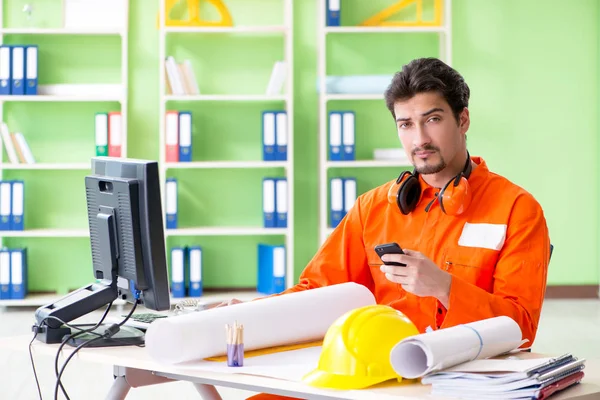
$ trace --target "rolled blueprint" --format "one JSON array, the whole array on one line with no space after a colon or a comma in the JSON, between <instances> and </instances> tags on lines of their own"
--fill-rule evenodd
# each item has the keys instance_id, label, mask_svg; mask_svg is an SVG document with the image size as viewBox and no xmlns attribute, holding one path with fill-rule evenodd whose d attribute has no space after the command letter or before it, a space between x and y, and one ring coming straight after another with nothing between
<instances>
[{"instance_id":1,"label":"rolled blueprint","mask_svg":"<svg viewBox=\"0 0 600 400\"><path fill-rule=\"evenodd\" d=\"M519 325L512 318L505 316L501 316L475 322L442 329L406 338L394 346L390 354L390 361L395 372L402 377L409 379L419 378L427 374L473 360L493 357L514 350L524 343Z\"/></svg>"},{"instance_id":2,"label":"rolled blueprint","mask_svg":"<svg viewBox=\"0 0 600 400\"><path fill-rule=\"evenodd\" d=\"M236 322L244 328L244 350L252 350L321 340L332 323L346 312L356 308L376 303L374 296L366 287L355 283L344 283L335 285L270 297L258 300L155 320L149 327L145 336L145 346L150 356L156 361L171 364L202 359L226 354L227 347L226 343L225 326Z\"/></svg>"}]
</instances>

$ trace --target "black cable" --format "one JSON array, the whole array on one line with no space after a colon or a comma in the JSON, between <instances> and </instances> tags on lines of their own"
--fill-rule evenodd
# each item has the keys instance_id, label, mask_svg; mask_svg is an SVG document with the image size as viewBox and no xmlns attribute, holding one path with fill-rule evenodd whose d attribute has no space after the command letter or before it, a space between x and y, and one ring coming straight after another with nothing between
<instances>
[{"instance_id":1,"label":"black cable","mask_svg":"<svg viewBox=\"0 0 600 400\"><path fill-rule=\"evenodd\" d=\"M40 387L35 367L32 352L32 345L35 340L37 336L38 331L36 329L34 335L29 345L29 353L35 379L39 395L40 400L42 400L41 388Z\"/></svg>"},{"instance_id":2,"label":"black cable","mask_svg":"<svg viewBox=\"0 0 600 400\"><path fill-rule=\"evenodd\" d=\"M94 337L82 343L78 346L75 349L67 358L60 371L57 378L55 386L54 395L54 400L58 400L58 390L60 382L60 379L66 367L66 366L72 357L82 348L90 344L95 341L99 340L103 337Z\"/></svg>"}]
</instances>

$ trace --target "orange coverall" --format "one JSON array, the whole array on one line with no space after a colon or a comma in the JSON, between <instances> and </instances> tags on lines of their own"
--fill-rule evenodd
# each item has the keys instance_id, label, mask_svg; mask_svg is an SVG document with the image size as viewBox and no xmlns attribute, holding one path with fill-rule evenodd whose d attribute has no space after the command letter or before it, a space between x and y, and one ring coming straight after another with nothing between
<instances>
[{"instance_id":1,"label":"orange coverall","mask_svg":"<svg viewBox=\"0 0 600 400\"><path fill-rule=\"evenodd\" d=\"M282 293L287 293L351 281L364 285L374 293L377 303L388 305L401 311L424 333L427 328L438 329L503 315L509 316L519 324L529 347L535 338L545 291L548 265L550 256L550 242L547 225L541 207L531 194L506 179L490 171L482 157L470 157L477 164L468 181L473 194L469 208L460 216L445 216L436 200L426 212L427 206L439 191L421 179L422 197L416 209L408 215L403 215L395 204L391 204L386 200L391 181L360 196L355 204L312 259L301 275L299 283ZM419 297L403 290L402 286L389 281L380 270L381 260L373 249L376 245L396 241L402 248L419 251L440 267L452 274L448 310L434 297ZM251 399L285 398L266 394L258 394Z\"/></svg>"}]
</instances>

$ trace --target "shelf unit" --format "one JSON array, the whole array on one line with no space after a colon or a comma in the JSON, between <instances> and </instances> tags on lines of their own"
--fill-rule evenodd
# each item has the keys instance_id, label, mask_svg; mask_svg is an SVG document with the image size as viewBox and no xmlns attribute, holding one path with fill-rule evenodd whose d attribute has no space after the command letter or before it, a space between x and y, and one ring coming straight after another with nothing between
<instances>
[{"instance_id":1,"label":"shelf unit","mask_svg":"<svg viewBox=\"0 0 600 400\"><path fill-rule=\"evenodd\" d=\"M28 103L22 107L30 107L29 103L98 103L103 107L114 109L107 103L116 103L114 111L121 111L121 157L127 157L128 93L128 39L130 1L125 0L122 5L125 10L122 30L109 29L63 28L33 28L29 27L17 28L5 27L5 1L0 0L0 44L7 43L7 39L15 38L21 44L36 44L40 41L51 40L44 37L49 35L57 37L74 36L113 37L120 41L120 70L119 95L91 95L86 93L62 95L42 94L47 74L44 64L39 62L40 54L45 51L43 47L38 48L38 95L0 95L0 115L5 122L10 113L6 109L8 103ZM89 238L86 213L77 214L79 225L87 228L66 228L54 225L42 228L32 228L28 220L32 210L27 207L40 208L45 207L45 198L40 198L27 202L28 187L26 183L25 188L24 217L24 231L0 230L0 246L7 246L6 239L17 240L28 249L28 255L35 253L38 246L48 247L47 240L56 240L57 252L63 257L71 251L73 244L72 240L79 240ZM64 171L73 171L77 180L74 187L80 187L81 193L85 193L83 177L91 169L90 158L96 155L94 143L94 115L90 114L89 129L82 131L80 135L89 135L89 157L73 162L37 162L33 164L12 164L4 154L4 143L0 140L0 179L17 179L24 174L32 180L45 180L47 176L36 178L41 173L47 174L62 171L55 181L61 183L71 180L72 176L64 177ZM41 294L30 289L26 299L4 300L0 301L0 306L41 306L66 294L55 288L45 288L41 291L56 289L59 293ZM43 258L35 257L38 262L32 263L28 256L28 278L29 284L45 267ZM90 254L90 264L81 266L88 271L89 283L93 279ZM72 115L64 115L67 122ZM27 116L35 119L35 113ZM88 281L81 281L81 286L85 285ZM10 131L16 130L7 124ZM17 4L12 2L9 6L13 7ZM24 137L29 136L23 130ZM81 196L85 202L85 194ZM29 242L30 238L36 241ZM40 161L38 156L35 161ZM10 172L10 177L5 176Z\"/></svg>"},{"instance_id":2,"label":"shelf unit","mask_svg":"<svg viewBox=\"0 0 600 400\"><path fill-rule=\"evenodd\" d=\"M203 175L212 171L282 170L287 180L287 207L288 211L286 228L265 228L261 226L195 226L164 230L167 241L166 252L170 267L170 239L192 240L193 237L200 237L198 245L202 246L201 238L214 237L234 237L234 241L239 237L271 237L283 239L286 251L286 287L291 287L294 283L294 161L293 74L293 0L280 0L284 24L266 25L236 24L234 15L234 26L213 26L205 27L187 26L179 27L165 26L165 0L160 0L159 5L159 109L159 159L163 210L165 210L166 199L165 188L166 179L183 170L195 176L200 187ZM263 37L283 37L283 60L286 64L286 80L281 95L231 93L225 94L205 94L198 78L200 95L182 95L166 94L167 74L164 63L167 57L168 39L175 34L195 35L198 40L214 40L215 36L232 38ZM197 107L197 103L216 105L224 108L232 106L255 104L283 104L283 108L287 113L287 159L283 161L239 160L214 160L196 161L193 152L203 144L192 131L192 151L193 157L191 162L166 162L165 135L165 114L167 110L180 110L192 107ZM252 269L256 267L256 258L247 256L247 265L241 265L237 268ZM208 264L203 260L202 273L217 266ZM179 213L180 208L178 205L178 218L180 222L186 217ZM181 184L178 183L178 197L182 190ZM228 255L224 254L218 258L226 259ZM210 133L219 136L219 131ZM224 147L232 144L224 142ZM193 111L191 119L195 120ZM245 194L240 196L242 202ZM256 209L257 214L263 211ZM203 247L203 259L205 251Z\"/></svg>"},{"instance_id":3,"label":"shelf unit","mask_svg":"<svg viewBox=\"0 0 600 400\"><path fill-rule=\"evenodd\" d=\"M367 169L396 167L400 168L413 166L409 161L390 161L368 160L344 161L330 161L328 157L328 106L330 102L339 101L345 102L362 101L374 101L382 103L380 107L385 107L383 93L367 94L351 94L327 93L326 88L326 79L328 75L327 54L327 39L334 35L357 34L368 34L372 35L385 34L429 33L437 34L439 40L438 57L450 65L452 61L451 22L451 0L442 0L443 13L442 20L442 26L343 26L343 11L342 16L341 26L327 26L327 0L319 0L317 15L318 30L317 61L317 71L319 102L319 180L319 243L322 244L335 228L330 227L329 216L329 185L328 172L337 169L345 168L358 169ZM346 3L341 0L342 9ZM357 189L357 197L361 194ZM390 76L395 72L391 71ZM395 177L390 176L390 180Z\"/></svg>"}]
</instances>

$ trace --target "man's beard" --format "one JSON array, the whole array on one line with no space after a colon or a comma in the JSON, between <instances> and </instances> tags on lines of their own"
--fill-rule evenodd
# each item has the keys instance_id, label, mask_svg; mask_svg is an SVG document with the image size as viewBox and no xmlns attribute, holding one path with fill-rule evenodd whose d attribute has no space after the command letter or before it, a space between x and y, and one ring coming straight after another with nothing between
<instances>
[{"instance_id":1,"label":"man's beard","mask_svg":"<svg viewBox=\"0 0 600 400\"><path fill-rule=\"evenodd\" d=\"M415 154L418 151L435 151L440 157L440 161L436 164L426 164L421 166L417 166L415 162L413 163L417 172L422 175L438 173L445 169L447 165L445 161L441 155L438 148L431 146L426 146L423 148L417 148L412 151L413 161L414 161ZM430 162L427 160L422 160L425 162Z\"/></svg>"}]
</instances>

